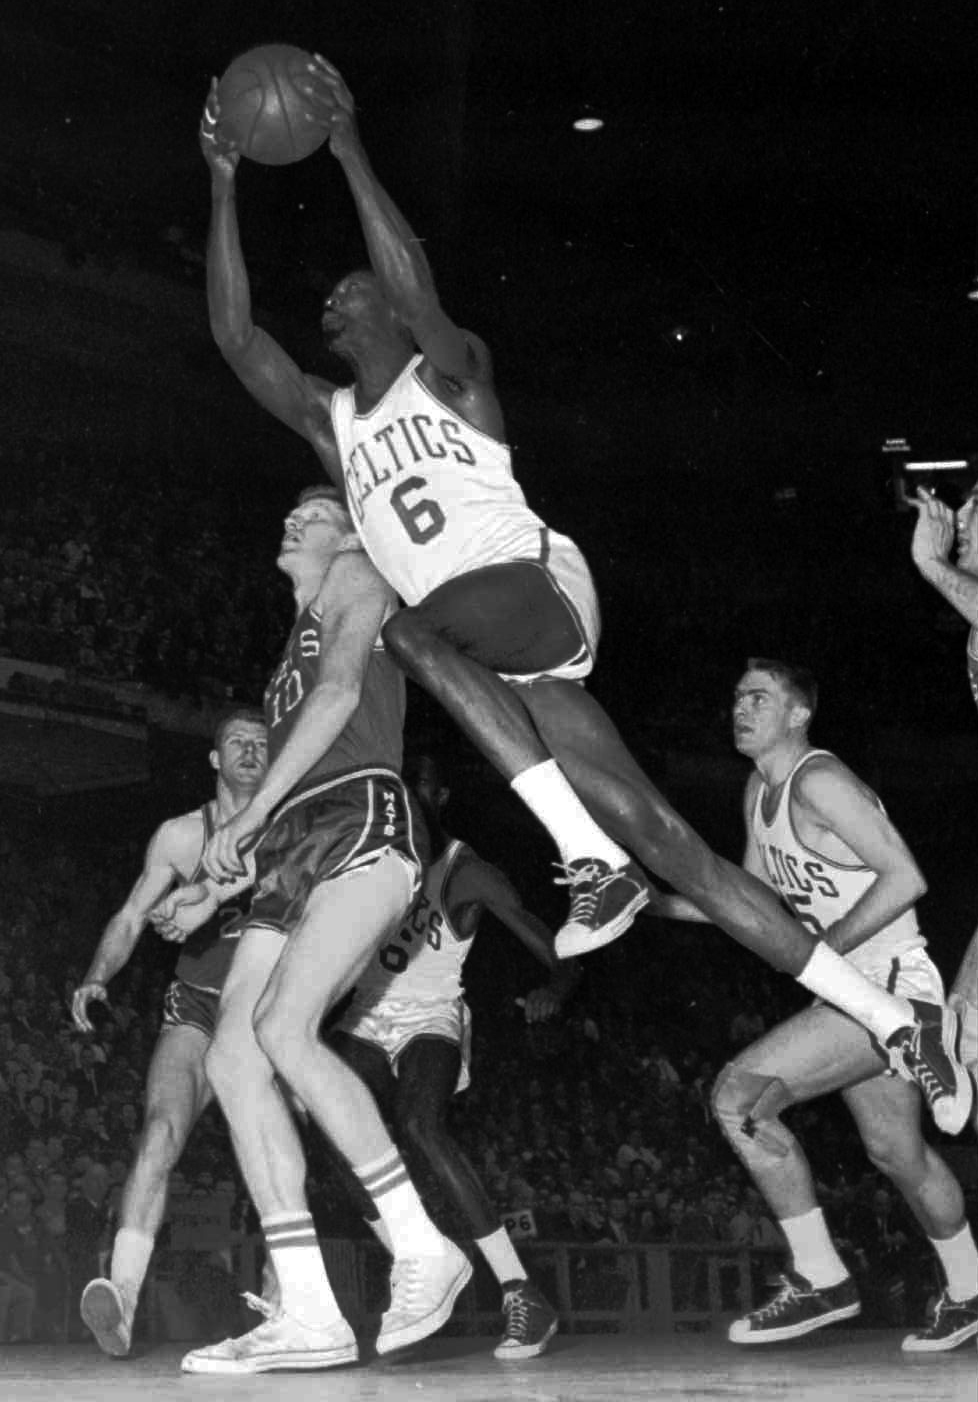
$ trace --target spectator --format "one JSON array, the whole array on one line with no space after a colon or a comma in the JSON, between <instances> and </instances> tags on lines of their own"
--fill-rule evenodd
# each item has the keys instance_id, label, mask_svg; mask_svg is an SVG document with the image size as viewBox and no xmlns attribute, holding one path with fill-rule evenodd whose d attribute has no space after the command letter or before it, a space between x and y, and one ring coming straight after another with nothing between
<instances>
[{"instance_id":1,"label":"spectator","mask_svg":"<svg viewBox=\"0 0 978 1402\"><path fill-rule=\"evenodd\" d=\"M66 1289L65 1259L61 1249L35 1217L29 1191L15 1187L9 1194L5 1221L0 1229L0 1280L10 1291L7 1309L7 1342L40 1340L58 1341L62 1338Z\"/></svg>"}]
</instances>

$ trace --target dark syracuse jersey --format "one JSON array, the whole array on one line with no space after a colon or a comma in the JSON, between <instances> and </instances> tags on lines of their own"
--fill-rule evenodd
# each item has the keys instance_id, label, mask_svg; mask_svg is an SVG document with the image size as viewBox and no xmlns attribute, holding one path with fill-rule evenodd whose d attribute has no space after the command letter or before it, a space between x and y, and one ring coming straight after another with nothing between
<instances>
[{"instance_id":1,"label":"dark syracuse jersey","mask_svg":"<svg viewBox=\"0 0 978 1402\"><path fill-rule=\"evenodd\" d=\"M402 674L378 641L369 658L359 705L340 736L303 777L297 793L326 778L370 767L383 767L399 773L401 767L405 705L405 682ZM321 615L310 605L298 615L280 662L264 693L264 706L269 738L269 763L273 763L291 734L304 702L317 683L319 675L321 636Z\"/></svg>"}]
</instances>

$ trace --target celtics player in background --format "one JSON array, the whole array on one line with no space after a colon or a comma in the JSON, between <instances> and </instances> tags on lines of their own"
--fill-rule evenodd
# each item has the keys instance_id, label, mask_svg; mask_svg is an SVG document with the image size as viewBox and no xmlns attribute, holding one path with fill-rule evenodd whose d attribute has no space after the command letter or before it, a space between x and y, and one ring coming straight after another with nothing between
<instances>
[{"instance_id":1,"label":"celtics player in background","mask_svg":"<svg viewBox=\"0 0 978 1402\"><path fill-rule=\"evenodd\" d=\"M968 678L973 698L978 705L978 489L977 485L955 513L932 492L921 489L908 502L917 509L918 517L911 548L912 558L919 571L970 626L966 652ZM961 1021L960 1055L978 1087L978 934L977 930L972 937L955 979L949 999ZM976 1094L973 1120L978 1130L978 1098Z\"/></svg>"},{"instance_id":2,"label":"celtics player in background","mask_svg":"<svg viewBox=\"0 0 978 1402\"><path fill-rule=\"evenodd\" d=\"M735 939L868 1026L886 1048L897 1073L924 1086L937 1122L951 1126L960 1115L956 1073L947 1054L944 1022L917 1021L911 1004L869 981L791 916L755 877L714 853L659 793L628 751L609 717L580 683L592 671L600 628L596 596L586 561L574 542L548 528L529 507L513 473L489 352L482 339L456 325L440 304L423 246L374 174L358 134L351 94L336 69L317 57L305 85L316 119L323 123L360 218L372 268L343 277L326 300L320 323L329 349L349 364L355 383L343 388L301 370L284 349L254 322L234 198L239 153L221 134L216 83L206 103L199 139L211 176L211 219L206 267L211 330L226 361L257 402L308 441L325 471L342 491L362 542L378 570L406 604L384 624L384 645L405 672L437 699L549 831L572 904L554 945L560 958L585 953L621 936L650 897L640 863L691 899Z\"/></svg>"},{"instance_id":3,"label":"celtics player in background","mask_svg":"<svg viewBox=\"0 0 978 1402\"><path fill-rule=\"evenodd\" d=\"M802 1147L780 1117L786 1109L835 1091L841 1092L872 1164L895 1184L933 1247L946 1279L933 1319L903 1340L904 1352L932 1352L950 1349L978 1334L978 1252L966 1219L961 1185L921 1133L919 1089L886 1073L886 1058L865 1029L836 1009L818 1001L762 1036L719 1073L712 1097L719 1124L773 1210L790 1247L792 1263L772 1301L731 1324L729 1338L740 1345L788 1340L860 1313L857 1288L830 1237ZM927 885L909 850L873 792L832 753L812 746L807 735L818 697L812 674L777 661L753 658L736 688L733 712L734 744L755 766L745 788L746 868L771 886L830 945L871 978L928 1009L944 1002L942 978L929 958L914 910ZM681 897L666 897L661 912L673 918L702 919L702 913ZM968 1107L971 1086L962 1070L964 1113Z\"/></svg>"},{"instance_id":4,"label":"celtics player in background","mask_svg":"<svg viewBox=\"0 0 978 1402\"><path fill-rule=\"evenodd\" d=\"M420 808L430 842L430 860L419 897L399 931L379 949L357 984L354 1000L330 1035L330 1043L373 1091L422 1186L426 1175L434 1180L461 1220L501 1287L505 1328L494 1355L502 1361L522 1361L542 1354L557 1328L557 1312L530 1280L469 1159L448 1132L446 1117L452 1096L469 1085L470 1017L463 990L463 966L486 910L515 935L553 975L550 983L530 992L524 1002L527 1021L553 1017L578 981L576 963L558 963L549 929L525 908L517 892L503 872L478 856L466 843L445 834L441 820L449 795L433 757L421 754L405 765L405 777ZM375 1216L363 1194L354 1194L364 1216L373 1223Z\"/></svg>"},{"instance_id":5,"label":"celtics player in background","mask_svg":"<svg viewBox=\"0 0 978 1402\"><path fill-rule=\"evenodd\" d=\"M247 874L220 887L204 924L186 907L187 924L197 926L184 942L165 999L160 1033L149 1067L145 1091L143 1125L136 1155L124 1184L109 1276L88 1282L81 1299L81 1316L105 1353L124 1357L130 1350L133 1319L165 1208L168 1182L196 1122L212 1098L204 1070L204 1058L214 1032L221 991L234 954L235 937L222 938L224 930L248 909L252 876ZM241 810L257 789L267 769L267 730L259 710L242 709L231 712L217 727L209 761L217 776L215 797L205 805L164 822L149 841L141 873L122 906L109 920L83 979L73 994L72 1017L79 1032L92 1033L90 1005L108 1000L107 985L125 967L147 923L160 919L161 904L172 890L202 878L201 857L214 830ZM163 919L173 939L184 935L175 920Z\"/></svg>"}]
</instances>

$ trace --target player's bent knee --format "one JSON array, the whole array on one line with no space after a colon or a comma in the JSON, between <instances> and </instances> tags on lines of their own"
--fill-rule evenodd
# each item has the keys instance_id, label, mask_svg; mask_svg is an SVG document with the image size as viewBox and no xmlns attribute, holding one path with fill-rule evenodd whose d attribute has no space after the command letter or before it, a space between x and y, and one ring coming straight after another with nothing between
<instances>
[{"instance_id":1,"label":"player's bent knee","mask_svg":"<svg viewBox=\"0 0 978 1402\"><path fill-rule=\"evenodd\" d=\"M917 1177L926 1171L924 1143L920 1136L908 1133L908 1126L900 1125L898 1134L868 1135L863 1127L861 1136L867 1157L875 1169L886 1177L901 1181L909 1177Z\"/></svg>"},{"instance_id":2,"label":"player's bent knee","mask_svg":"<svg viewBox=\"0 0 978 1402\"><path fill-rule=\"evenodd\" d=\"M735 1061L727 1065L717 1078L711 1099L714 1116L731 1145L746 1158L761 1155L785 1158L794 1143L793 1135L781 1122L779 1114L793 1102L788 1088L780 1079L747 1070Z\"/></svg>"},{"instance_id":3,"label":"player's bent knee","mask_svg":"<svg viewBox=\"0 0 978 1402\"><path fill-rule=\"evenodd\" d=\"M258 1046L278 1073L291 1082L291 1073L307 1059L310 1044L318 1041L314 1034L311 1038L306 1029L274 1001L255 1016L253 1027Z\"/></svg>"}]
</instances>

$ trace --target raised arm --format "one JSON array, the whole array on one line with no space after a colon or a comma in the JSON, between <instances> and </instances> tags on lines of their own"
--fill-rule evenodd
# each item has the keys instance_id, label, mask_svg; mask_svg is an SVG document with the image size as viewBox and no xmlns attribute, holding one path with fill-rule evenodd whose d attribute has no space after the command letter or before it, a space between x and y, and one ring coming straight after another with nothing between
<instances>
[{"instance_id":1,"label":"raised arm","mask_svg":"<svg viewBox=\"0 0 978 1402\"><path fill-rule=\"evenodd\" d=\"M223 357L252 396L279 420L310 441L333 480L343 484L328 407L334 387L326 381L305 374L276 341L252 321L250 286L242 249L236 207L236 173L241 154L224 138L219 125L220 110L216 78L211 86L200 127L200 146L211 174L211 215L207 247L207 294L211 331Z\"/></svg>"},{"instance_id":2,"label":"raised arm","mask_svg":"<svg viewBox=\"0 0 978 1402\"><path fill-rule=\"evenodd\" d=\"M362 550L340 553L331 564L319 596L322 613L318 679L313 689L305 698L295 726L251 799L230 822L219 828L209 841L203 863L208 875L219 881L239 877L245 868L242 853L247 852L275 808L291 792L317 759L326 753L344 729L358 706L369 659L386 613L395 597Z\"/></svg>"},{"instance_id":3,"label":"raised arm","mask_svg":"<svg viewBox=\"0 0 978 1402\"><path fill-rule=\"evenodd\" d=\"M386 299L411 330L422 353L444 376L461 381L491 380L491 363L482 343L456 326L440 305L433 277L421 243L375 174L358 135L352 95L336 68L318 55L307 91L330 132L329 147L343 170L356 205L372 265Z\"/></svg>"},{"instance_id":4,"label":"raised arm","mask_svg":"<svg viewBox=\"0 0 978 1402\"><path fill-rule=\"evenodd\" d=\"M917 511L917 520L911 545L912 559L920 573L973 628L978 627L978 575L951 563L949 556L955 537L954 512L936 497L918 489L915 497L907 500Z\"/></svg>"},{"instance_id":5,"label":"raised arm","mask_svg":"<svg viewBox=\"0 0 978 1402\"><path fill-rule=\"evenodd\" d=\"M180 877L180 865L188 835L185 829L193 815L162 824L148 844L142 871L122 906L109 920L93 955L85 976L73 995L71 1009L74 1022L79 1031L91 1032L93 1027L87 1010L92 1001L107 1002L106 985L127 963L153 908Z\"/></svg>"}]
</instances>

